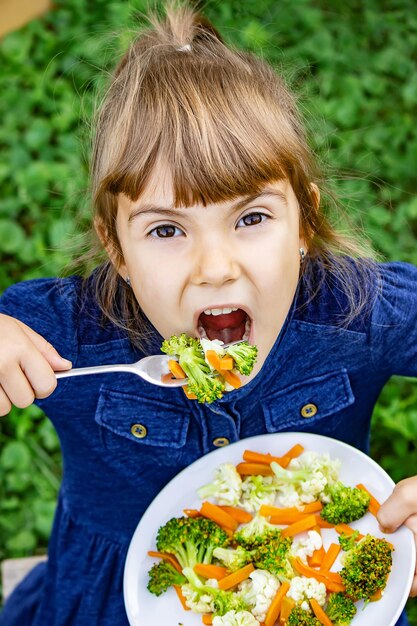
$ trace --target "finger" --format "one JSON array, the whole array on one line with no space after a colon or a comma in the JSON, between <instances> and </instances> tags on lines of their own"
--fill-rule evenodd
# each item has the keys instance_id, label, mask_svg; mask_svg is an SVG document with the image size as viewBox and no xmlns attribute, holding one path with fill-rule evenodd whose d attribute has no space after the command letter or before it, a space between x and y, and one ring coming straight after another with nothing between
<instances>
[{"instance_id":1,"label":"finger","mask_svg":"<svg viewBox=\"0 0 417 626\"><path fill-rule=\"evenodd\" d=\"M0 416L4 416L8 414L10 411L12 407L12 405L8 397L2 388L0 386Z\"/></svg>"},{"instance_id":2,"label":"finger","mask_svg":"<svg viewBox=\"0 0 417 626\"><path fill-rule=\"evenodd\" d=\"M43 337L34 331L24 323L16 319L18 325L36 348L44 357L48 362L54 371L70 369L72 365L71 361L60 356L57 350Z\"/></svg>"},{"instance_id":3,"label":"finger","mask_svg":"<svg viewBox=\"0 0 417 626\"><path fill-rule=\"evenodd\" d=\"M24 354L20 362L20 367L23 374L33 391L36 398L41 399L49 396L55 389L57 384L57 380L53 370L49 362L37 350L33 350Z\"/></svg>"},{"instance_id":4,"label":"finger","mask_svg":"<svg viewBox=\"0 0 417 626\"><path fill-rule=\"evenodd\" d=\"M393 532L414 513L417 512L417 479L413 477L401 481L396 485L391 495L381 506L377 514L377 518L381 528L385 532Z\"/></svg>"},{"instance_id":5,"label":"finger","mask_svg":"<svg viewBox=\"0 0 417 626\"><path fill-rule=\"evenodd\" d=\"M18 365L11 366L6 377L2 379L2 387L4 392L11 403L19 408L25 408L33 403L35 396L34 391L26 377Z\"/></svg>"}]
</instances>

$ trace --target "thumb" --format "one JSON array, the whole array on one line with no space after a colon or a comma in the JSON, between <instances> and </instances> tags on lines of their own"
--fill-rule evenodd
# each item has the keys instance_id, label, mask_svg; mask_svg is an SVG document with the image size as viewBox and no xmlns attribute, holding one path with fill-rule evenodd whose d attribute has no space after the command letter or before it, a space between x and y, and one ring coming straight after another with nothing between
<instances>
[{"instance_id":1,"label":"thumb","mask_svg":"<svg viewBox=\"0 0 417 626\"><path fill-rule=\"evenodd\" d=\"M401 481L396 485L392 493L388 498L381 506L377 514L377 519L383 532L393 532L413 514L417 512L417 477L413 477Z\"/></svg>"},{"instance_id":2,"label":"thumb","mask_svg":"<svg viewBox=\"0 0 417 626\"><path fill-rule=\"evenodd\" d=\"M60 356L58 352L51 343L50 343L42 336L37 333L21 321L16 320L19 326L35 347L42 355L46 360L54 371L66 370L72 367L71 361Z\"/></svg>"}]
</instances>

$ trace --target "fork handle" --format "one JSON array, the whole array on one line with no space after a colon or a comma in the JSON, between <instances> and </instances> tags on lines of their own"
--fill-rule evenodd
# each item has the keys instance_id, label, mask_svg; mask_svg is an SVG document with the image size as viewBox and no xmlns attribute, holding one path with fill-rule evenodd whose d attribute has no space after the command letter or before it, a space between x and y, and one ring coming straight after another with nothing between
<instances>
[{"instance_id":1,"label":"fork handle","mask_svg":"<svg viewBox=\"0 0 417 626\"><path fill-rule=\"evenodd\" d=\"M111 364L113 365L90 366L91 367L74 368L69 370L54 372L57 379L70 377L75 376L81 376L85 375L106 373L115 372L124 372L139 373L135 369L127 364Z\"/></svg>"}]
</instances>

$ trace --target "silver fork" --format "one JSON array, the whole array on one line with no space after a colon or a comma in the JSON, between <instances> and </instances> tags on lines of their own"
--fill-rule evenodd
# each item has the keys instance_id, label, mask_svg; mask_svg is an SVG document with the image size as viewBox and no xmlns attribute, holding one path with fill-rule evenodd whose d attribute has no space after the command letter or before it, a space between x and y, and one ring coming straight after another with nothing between
<instances>
[{"instance_id":1,"label":"silver fork","mask_svg":"<svg viewBox=\"0 0 417 626\"><path fill-rule=\"evenodd\" d=\"M78 376L107 373L116 372L126 372L135 374L152 384L164 387L178 387L183 386L189 382L187 378L167 380L163 381L162 376L169 373L168 360L176 360L175 357L167 355L152 355L143 358L134 363L126 364L118 364L104 365L76 368L64 371L56 372L55 373L57 379Z\"/></svg>"},{"instance_id":2,"label":"silver fork","mask_svg":"<svg viewBox=\"0 0 417 626\"><path fill-rule=\"evenodd\" d=\"M116 372L124 372L136 374L143 379L152 384L163 387L170 387L174 388L186 385L189 378L174 379L162 381L162 376L169 373L168 360L178 360L176 357L168 355L152 355L143 358L136 362L129 364L115 364L75 368L55 373L57 379L78 376ZM224 344L224 348L240 343L240 341Z\"/></svg>"}]
</instances>

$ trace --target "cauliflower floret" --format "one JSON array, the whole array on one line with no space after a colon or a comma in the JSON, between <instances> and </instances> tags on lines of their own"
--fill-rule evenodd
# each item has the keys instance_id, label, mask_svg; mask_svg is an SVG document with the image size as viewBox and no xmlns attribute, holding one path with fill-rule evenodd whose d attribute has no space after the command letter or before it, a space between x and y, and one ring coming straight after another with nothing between
<instances>
[{"instance_id":1,"label":"cauliflower floret","mask_svg":"<svg viewBox=\"0 0 417 626\"><path fill-rule=\"evenodd\" d=\"M307 562L307 557L312 555L314 551L322 547L322 537L317 531L311 530L308 532L308 536L299 540L294 542L291 547L291 552L292 556L297 557L306 564Z\"/></svg>"},{"instance_id":2,"label":"cauliflower floret","mask_svg":"<svg viewBox=\"0 0 417 626\"><path fill-rule=\"evenodd\" d=\"M222 616L218 616L214 617L212 622L213 626L260 626L260 622L248 611L239 611L231 610Z\"/></svg>"},{"instance_id":3,"label":"cauliflower floret","mask_svg":"<svg viewBox=\"0 0 417 626\"><path fill-rule=\"evenodd\" d=\"M272 574L266 570L256 569L249 575L249 579L242 582L239 586L238 593L250 608L252 613L260 622L264 621L269 607L280 586L280 581Z\"/></svg>"},{"instance_id":4,"label":"cauliflower floret","mask_svg":"<svg viewBox=\"0 0 417 626\"><path fill-rule=\"evenodd\" d=\"M242 482L241 506L246 510L255 514L262 504L270 505L274 504L276 496L276 486L273 477L269 476L252 475L245 478Z\"/></svg>"},{"instance_id":5,"label":"cauliflower floret","mask_svg":"<svg viewBox=\"0 0 417 626\"><path fill-rule=\"evenodd\" d=\"M293 598L296 603L300 605L302 609L307 611L311 610L310 607L309 600L315 598L321 607L324 605L326 600L326 588L324 583L320 582L313 578L309 578L300 576L291 579L290 587L287 593L289 597Z\"/></svg>"},{"instance_id":6,"label":"cauliflower floret","mask_svg":"<svg viewBox=\"0 0 417 626\"><path fill-rule=\"evenodd\" d=\"M233 463L223 463L215 470L214 477L212 482L201 487L196 491L201 499L205 499L209 497L215 498L219 504L237 506L240 500L242 489L242 480Z\"/></svg>"},{"instance_id":7,"label":"cauliflower floret","mask_svg":"<svg viewBox=\"0 0 417 626\"><path fill-rule=\"evenodd\" d=\"M180 587L185 598L186 605L192 610L197 613L213 613L215 609L213 596L209 594L201 594L189 584L185 584ZM218 588L218 581L215 579L209 579L204 583L214 588Z\"/></svg>"},{"instance_id":8,"label":"cauliflower floret","mask_svg":"<svg viewBox=\"0 0 417 626\"><path fill-rule=\"evenodd\" d=\"M270 463L276 477L277 487L281 504L287 507L294 506L298 506L315 501L326 497L323 492L326 486L335 482L339 478L340 463L340 459L331 459L328 453L321 455L315 452L306 452L292 460L286 469L274 462Z\"/></svg>"}]
</instances>

